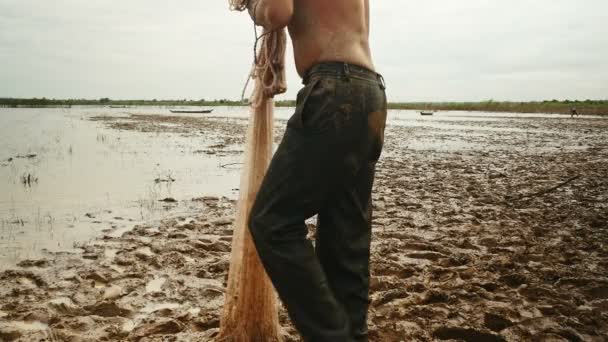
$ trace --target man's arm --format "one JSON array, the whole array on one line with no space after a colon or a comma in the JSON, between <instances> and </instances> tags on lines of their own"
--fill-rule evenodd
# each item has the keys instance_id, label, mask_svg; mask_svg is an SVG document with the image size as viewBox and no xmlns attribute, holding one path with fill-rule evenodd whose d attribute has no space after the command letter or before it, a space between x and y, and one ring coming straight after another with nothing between
<instances>
[{"instance_id":1,"label":"man's arm","mask_svg":"<svg viewBox=\"0 0 608 342\"><path fill-rule=\"evenodd\" d=\"M293 14L293 0L249 0L248 7L249 13L256 25L262 26L268 30L280 29L288 25Z\"/></svg>"}]
</instances>

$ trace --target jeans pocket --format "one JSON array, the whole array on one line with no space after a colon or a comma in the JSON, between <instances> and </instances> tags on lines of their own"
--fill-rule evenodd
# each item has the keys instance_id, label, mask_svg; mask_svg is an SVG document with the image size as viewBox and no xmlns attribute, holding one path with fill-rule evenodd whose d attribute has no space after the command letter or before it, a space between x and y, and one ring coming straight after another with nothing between
<instances>
[{"instance_id":1,"label":"jeans pocket","mask_svg":"<svg viewBox=\"0 0 608 342\"><path fill-rule=\"evenodd\" d=\"M288 124L310 133L321 133L335 128L335 124L334 120L336 109L336 100L335 96L337 79L329 77L314 78L310 83L299 92L298 95L296 110Z\"/></svg>"},{"instance_id":2,"label":"jeans pocket","mask_svg":"<svg viewBox=\"0 0 608 342\"><path fill-rule=\"evenodd\" d=\"M289 118L287 126L295 128L303 128L302 113L311 94L316 85L320 82L320 79L314 79L300 90L297 95L296 102L296 108L294 114Z\"/></svg>"}]
</instances>

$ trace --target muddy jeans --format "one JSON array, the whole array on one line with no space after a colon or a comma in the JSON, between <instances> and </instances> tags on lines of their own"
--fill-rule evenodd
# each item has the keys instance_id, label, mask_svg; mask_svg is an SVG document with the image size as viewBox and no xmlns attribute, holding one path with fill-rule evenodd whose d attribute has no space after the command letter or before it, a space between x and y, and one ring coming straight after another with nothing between
<instances>
[{"instance_id":1,"label":"muddy jeans","mask_svg":"<svg viewBox=\"0 0 608 342\"><path fill-rule=\"evenodd\" d=\"M371 231L371 195L376 163L381 154L387 110L384 82L380 75L361 67L340 63L322 63L312 68L304 77L304 87L298 93L295 114L289 119L285 134L272 160L255 201L249 220L249 227L262 262L293 322L306 341L318 342L367 341L367 314L369 302L369 266ZM305 220L318 213L318 223L315 246L306 238L308 231Z\"/></svg>"}]
</instances>

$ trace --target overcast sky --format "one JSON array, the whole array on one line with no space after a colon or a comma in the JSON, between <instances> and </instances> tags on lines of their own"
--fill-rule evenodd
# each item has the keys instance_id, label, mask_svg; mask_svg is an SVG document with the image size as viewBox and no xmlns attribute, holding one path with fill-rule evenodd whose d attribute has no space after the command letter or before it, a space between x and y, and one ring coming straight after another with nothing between
<instances>
[{"instance_id":1,"label":"overcast sky","mask_svg":"<svg viewBox=\"0 0 608 342\"><path fill-rule=\"evenodd\" d=\"M253 30L247 14L228 11L227 0L127 0L0 0L0 97L14 97L152 99L186 98L190 99L239 98L252 58ZM373 57L377 70L385 75L390 101L476 101L481 100L608 99L608 0L426 0L370 0L372 29L371 40ZM288 73L289 91L281 99L292 99L300 85L290 51L288 55Z\"/></svg>"}]
</instances>

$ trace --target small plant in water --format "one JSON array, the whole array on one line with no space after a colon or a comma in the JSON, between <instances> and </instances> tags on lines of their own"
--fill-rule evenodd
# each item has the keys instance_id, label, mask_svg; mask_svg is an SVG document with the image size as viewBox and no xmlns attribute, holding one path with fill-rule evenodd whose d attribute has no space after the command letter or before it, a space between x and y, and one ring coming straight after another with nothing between
<instances>
[{"instance_id":1,"label":"small plant in water","mask_svg":"<svg viewBox=\"0 0 608 342\"><path fill-rule=\"evenodd\" d=\"M38 183L38 178L33 175L30 173L24 173L21 178L21 182L24 186L29 187L31 187L33 184Z\"/></svg>"},{"instance_id":2,"label":"small plant in water","mask_svg":"<svg viewBox=\"0 0 608 342\"><path fill-rule=\"evenodd\" d=\"M97 141L102 143L106 143L108 140L107 136L104 134L98 133L97 136Z\"/></svg>"},{"instance_id":3,"label":"small plant in water","mask_svg":"<svg viewBox=\"0 0 608 342\"><path fill-rule=\"evenodd\" d=\"M54 232L54 228L53 224L55 221L55 220L49 211L45 216L48 226L48 231L52 237Z\"/></svg>"},{"instance_id":4,"label":"small plant in water","mask_svg":"<svg viewBox=\"0 0 608 342\"><path fill-rule=\"evenodd\" d=\"M167 176L163 177L159 175L157 178L155 178L154 182L158 184L159 183L170 183L175 182L175 179L171 176L173 176L173 172L169 170L167 172L166 170L166 175Z\"/></svg>"},{"instance_id":5,"label":"small plant in water","mask_svg":"<svg viewBox=\"0 0 608 342\"><path fill-rule=\"evenodd\" d=\"M37 212L35 223L35 229L38 233L39 232L41 231L42 221L40 209L40 207L38 207Z\"/></svg>"}]
</instances>

